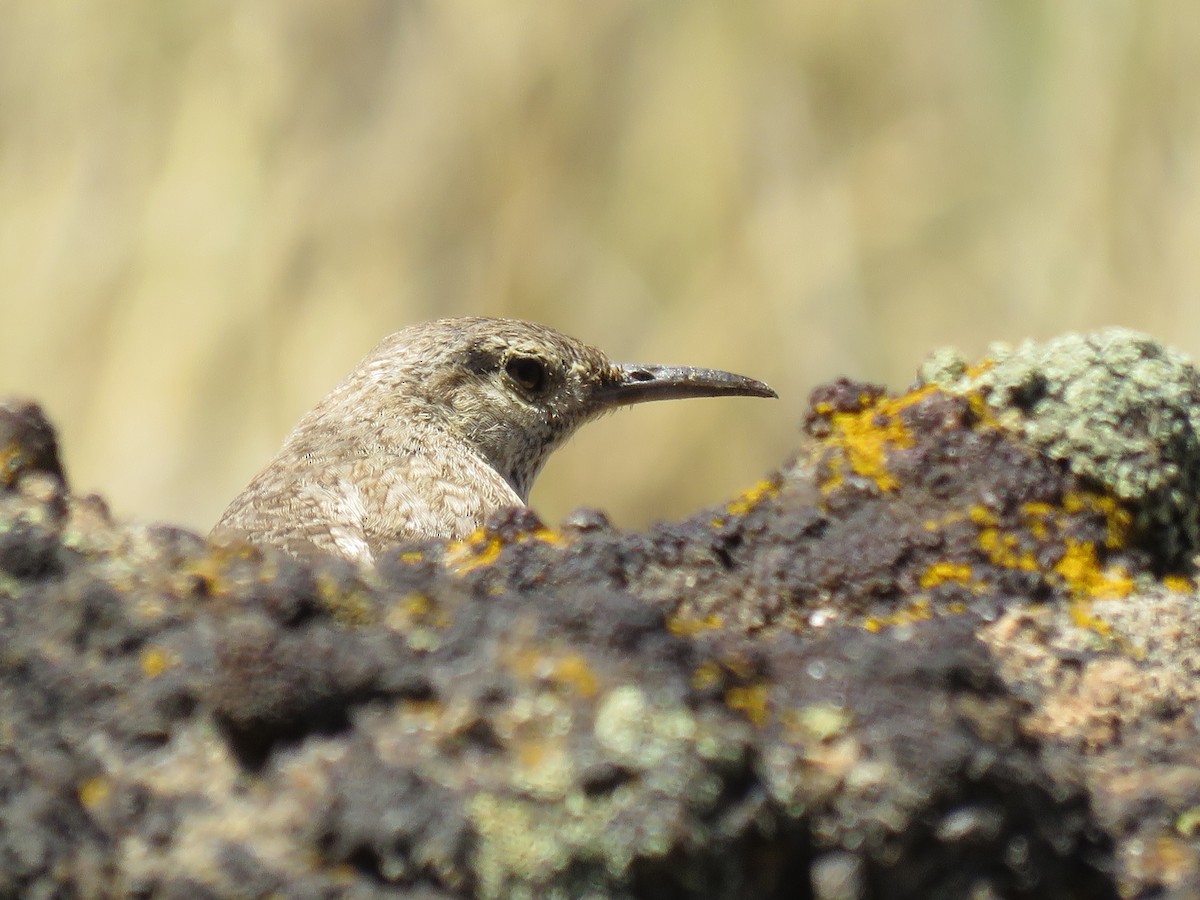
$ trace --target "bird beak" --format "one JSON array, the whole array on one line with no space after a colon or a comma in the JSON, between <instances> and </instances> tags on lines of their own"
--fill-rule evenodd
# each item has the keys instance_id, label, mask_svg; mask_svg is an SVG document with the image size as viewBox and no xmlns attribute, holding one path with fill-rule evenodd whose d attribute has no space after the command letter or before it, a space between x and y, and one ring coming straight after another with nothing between
<instances>
[{"instance_id":1,"label":"bird beak","mask_svg":"<svg viewBox=\"0 0 1200 900\"><path fill-rule=\"evenodd\" d=\"M727 396L777 397L776 392L764 383L738 374L712 369L656 365L621 364L616 366L619 379L604 384L598 391L598 400L603 407L630 405L649 401L673 399Z\"/></svg>"}]
</instances>

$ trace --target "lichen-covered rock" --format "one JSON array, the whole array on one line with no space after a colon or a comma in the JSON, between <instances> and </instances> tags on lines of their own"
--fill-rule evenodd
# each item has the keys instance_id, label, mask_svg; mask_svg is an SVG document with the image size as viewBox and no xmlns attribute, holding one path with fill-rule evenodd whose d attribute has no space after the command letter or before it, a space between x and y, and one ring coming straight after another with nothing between
<instances>
[{"instance_id":1,"label":"lichen-covered rock","mask_svg":"<svg viewBox=\"0 0 1200 900\"><path fill-rule=\"evenodd\" d=\"M994 344L987 360L973 367L952 350L937 351L921 371L922 380L953 391L984 397L1001 425L1014 430L1049 459L1063 461L1073 473L1087 479L1126 504L1134 515L1137 529L1165 566L1177 565L1200 548L1200 518L1195 501L1200 488L1200 376L1189 360L1144 335L1118 327L1087 335L1069 334L1042 344L1028 341L1016 347Z\"/></svg>"},{"instance_id":2,"label":"lichen-covered rock","mask_svg":"<svg viewBox=\"0 0 1200 900\"><path fill-rule=\"evenodd\" d=\"M1182 495L1198 482L1121 470L1133 493L1110 484L1094 451L1038 438L1028 427L1029 395L963 379L948 390L930 381L900 396L844 380L813 393L806 446L780 471L723 507L640 533L622 532L588 511L551 530L526 509L507 512L465 542L399 545L370 572L331 558L303 564L268 548L211 545L176 529L115 524L100 501L69 495L24 407L0 408L0 434L14 434L12 458L33 459L0 493L0 820L0 894L17 896L574 897L1052 898L1191 897L1200 894L1200 768L1194 710L1200 638ZM1154 415L1118 423L1131 459L1188 469L1183 385L1195 373L1179 362L1170 389L1139 395ZM1077 338L1102 370L1121 371L1128 342ZM1061 354L1029 348L1024 366L1056 385ZM1175 527L1178 552L1164 553L1149 536ZM1071 379L1106 385L1081 361ZM1146 509L1165 502L1176 512L1156 519ZM1168 358L1150 345L1139 358Z\"/></svg>"}]
</instances>

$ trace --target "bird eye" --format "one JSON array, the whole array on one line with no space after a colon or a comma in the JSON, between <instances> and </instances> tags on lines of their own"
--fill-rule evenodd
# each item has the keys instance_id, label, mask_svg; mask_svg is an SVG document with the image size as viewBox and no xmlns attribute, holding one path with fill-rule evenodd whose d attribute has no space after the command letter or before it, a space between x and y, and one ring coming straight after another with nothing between
<instances>
[{"instance_id":1,"label":"bird eye","mask_svg":"<svg viewBox=\"0 0 1200 900\"><path fill-rule=\"evenodd\" d=\"M530 357L514 357L507 362L505 369L508 376L521 388L530 394L539 394L545 390L548 380L548 373L545 365L541 360Z\"/></svg>"}]
</instances>

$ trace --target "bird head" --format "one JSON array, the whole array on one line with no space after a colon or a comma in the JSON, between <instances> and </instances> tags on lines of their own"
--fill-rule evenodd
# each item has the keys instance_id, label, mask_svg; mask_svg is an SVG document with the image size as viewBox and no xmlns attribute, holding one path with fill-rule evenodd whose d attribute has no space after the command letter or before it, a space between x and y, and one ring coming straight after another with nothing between
<instances>
[{"instance_id":1,"label":"bird head","mask_svg":"<svg viewBox=\"0 0 1200 900\"><path fill-rule=\"evenodd\" d=\"M719 396L777 396L766 384L746 377L712 369L614 363L601 351L547 327L519 320L488 318L458 318L427 323L401 331L385 340L365 362L363 372L376 372L378 387L402 376L394 388L409 401L408 415L421 415L462 440L507 481L524 501L549 454L586 422L617 407L661 399Z\"/></svg>"}]
</instances>

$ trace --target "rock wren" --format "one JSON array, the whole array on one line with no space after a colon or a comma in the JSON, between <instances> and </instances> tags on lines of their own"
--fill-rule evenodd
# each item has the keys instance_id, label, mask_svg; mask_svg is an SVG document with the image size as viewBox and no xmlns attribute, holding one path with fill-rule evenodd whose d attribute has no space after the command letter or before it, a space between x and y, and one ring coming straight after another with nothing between
<instances>
[{"instance_id":1,"label":"rock wren","mask_svg":"<svg viewBox=\"0 0 1200 900\"><path fill-rule=\"evenodd\" d=\"M508 319L457 318L411 326L383 340L348 377L298 423L279 452L225 511L211 536L279 546L298 557L314 548L370 564L382 546L406 539L466 537L495 509L526 504L532 483L551 452L587 421L615 407L662 399L731 395L773 397L777 394L762 382L715 369L613 363L600 351L542 325Z\"/></svg>"}]
</instances>

